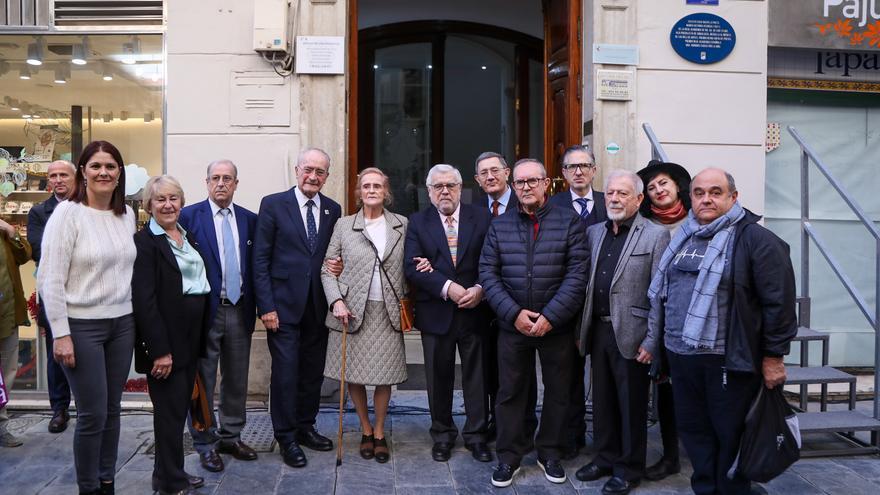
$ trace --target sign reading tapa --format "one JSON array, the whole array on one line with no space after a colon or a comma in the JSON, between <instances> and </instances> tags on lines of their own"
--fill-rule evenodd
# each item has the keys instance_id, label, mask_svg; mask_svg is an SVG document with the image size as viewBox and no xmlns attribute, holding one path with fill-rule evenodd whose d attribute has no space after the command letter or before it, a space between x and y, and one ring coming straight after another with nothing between
<instances>
[{"instance_id":1,"label":"sign reading tapa","mask_svg":"<svg viewBox=\"0 0 880 495\"><path fill-rule=\"evenodd\" d=\"M731 24L721 17L710 13L695 13L680 19L673 27L670 34L670 42L674 50L683 58L689 61L700 64L710 64L719 62L727 57L733 50L736 43L736 34Z\"/></svg>"}]
</instances>

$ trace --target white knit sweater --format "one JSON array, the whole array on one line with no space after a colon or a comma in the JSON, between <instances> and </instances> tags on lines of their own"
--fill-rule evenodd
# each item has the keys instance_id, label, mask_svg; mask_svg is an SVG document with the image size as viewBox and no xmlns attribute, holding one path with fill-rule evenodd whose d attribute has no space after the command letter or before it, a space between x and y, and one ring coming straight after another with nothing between
<instances>
[{"instance_id":1,"label":"white knit sweater","mask_svg":"<svg viewBox=\"0 0 880 495\"><path fill-rule=\"evenodd\" d=\"M132 274L136 253L133 237L136 227L133 211L127 205L125 215L117 216L111 211L96 210L80 203L63 201L56 207L47 224L42 241L42 256L38 273L37 285L54 338L70 335L68 318L89 319L117 318L132 312L131 291Z\"/></svg>"}]
</instances>

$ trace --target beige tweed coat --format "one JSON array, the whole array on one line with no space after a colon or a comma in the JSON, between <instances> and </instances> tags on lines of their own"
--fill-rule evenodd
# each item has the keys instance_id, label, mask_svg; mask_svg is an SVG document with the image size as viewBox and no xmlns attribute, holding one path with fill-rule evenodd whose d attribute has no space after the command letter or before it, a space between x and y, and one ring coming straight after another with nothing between
<instances>
[{"instance_id":1,"label":"beige tweed coat","mask_svg":"<svg viewBox=\"0 0 880 495\"><path fill-rule=\"evenodd\" d=\"M338 278L329 273L326 268L322 269L321 277L325 293L330 309L326 318L327 327L342 332L342 324L332 315L332 304L342 298L355 319L350 322L348 331L353 333L358 331L363 321L369 288L377 259L373 245L366 235L363 211L359 210L356 214L344 217L337 221L324 259L342 258L344 269ZM389 279L398 297L405 297L407 290L403 269L404 255L404 239L408 220L403 216L385 210L384 214L387 227L385 251L382 256L385 273L381 273L384 301L393 328L400 332L400 315L399 304L394 293L389 286Z\"/></svg>"}]
</instances>

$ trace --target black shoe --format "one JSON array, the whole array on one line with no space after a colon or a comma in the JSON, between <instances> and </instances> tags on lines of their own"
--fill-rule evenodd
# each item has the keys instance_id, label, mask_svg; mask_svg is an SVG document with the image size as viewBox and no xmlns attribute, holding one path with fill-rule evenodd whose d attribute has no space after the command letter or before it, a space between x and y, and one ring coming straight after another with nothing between
<instances>
[{"instance_id":1,"label":"black shoe","mask_svg":"<svg viewBox=\"0 0 880 495\"><path fill-rule=\"evenodd\" d=\"M609 468L603 468L592 462L580 468L576 473L576 477L578 480L586 482L593 481L606 476L610 476L613 471Z\"/></svg>"},{"instance_id":2,"label":"black shoe","mask_svg":"<svg viewBox=\"0 0 880 495\"><path fill-rule=\"evenodd\" d=\"M296 442L292 442L281 449L281 453L284 463L291 467L298 468L305 467L307 464L307 460L303 451Z\"/></svg>"},{"instance_id":3,"label":"black shoe","mask_svg":"<svg viewBox=\"0 0 880 495\"><path fill-rule=\"evenodd\" d=\"M513 479L520 470L519 466L514 467L508 464L502 463L498 465L493 473L491 482L493 486L502 488L510 486L513 483Z\"/></svg>"},{"instance_id":4,"label":"black shoe","mask_svg":"<svg viewBox=\"0 0 880 495\"><path fill-rule=\"evenodd\" d=\"M205 485L205 481L203 477L187 474L187 479L191 488L199 488Z\"/></svg>"},{"instance_id":5,"label":"black shoe","mask_svg":"<svg viewBox=\"0 0 880 495\"><path fill-rule=\"evenodd\" d=\"M767 495L768 493L766 489L761 485L760 484L755 482L751 482L750 489L750 495Z\"/></svg>"},{"instance_id":6,"label":"black shoe","mask_svg":"<svg viewBox=\"0 0 880 495\"><path fill-rule=\"evenodd\" d=\"M258 456L256 452L249 446L240 440L230 443L219 442L217 449L218 452L228 454L239 460L248 461L256 460Z\"/></svg>"},{"instance_id":7,"label":"black shoe","mask_svg":"<svg viewBox=\"0 0 880 495\"><path fill-rule=\"evenodd\" d=\"M602 489L602 493L606 495L627 495L631 490L639 485L640 481L638 480L628 481L616 476L612 476L605 484Z\"/></svg>"},{"instance_id":8,"label":"black shoe","mask_svg":"<svg viewBox=\"0 0 880 495\"><path fill-rule=\"evenodd\" d=\"M680 463L677 458L674 460L668 460L665 458L661 458L658 462L646 468L644 477L648 480L653 481L659 481L664 479L668 476L679 473L681 469Z\"/></svg>"},{"instance_id":9,"label":"black shoe","mask_svg":"<svg viewBox=\"0 0 880 495\"><path fill-rule=\"evenodd\" d=\"M553 483L560 484L566 482L566 474L559 460L553 459L543 460L538 457L538 464L544 473L547 480Z\"/></svg>"},{"instance_id":10,"label":"black shoe","mask_svg":"<svg viewBox=\"0 0 880 495\"><path fill-rule=\"evenodd\" d=\"M224 464L222 458L218 454L216 450L212 449L208 451L199 453L199 458L201 466L206 470L212 472L219 472L224 470Z\"/></svg>"},{"instance_id":11,"label":"black shoe","mask_svg":"<svg viewBox=\"0 0 880 495\"><path fill-rule=\"evenodd\" d=\"M448 461L451 455L451 449L453 448L453 444L448 442L434 442L431 452L433 460L440 462L444 462Z\"/></svg>"},{"instance_id":12,"label":"black shoe","mask_svg":"<svg viewBox=\"0 0 880 495\"><path fill-rule=\"evenodd\" d=\"M389 450L386 437L380 438L374 438L374 459L379 463L386 463L390 458L390 450Z\"/></svg>"},{"instance_id":13,"label":"black shoe","mask_svg":"<svg viewBox=\"0 0 880 495\"><path fill-rule=\"evenodd\" d=\"M115 495L115 491L114 482L112 480L108 482L101 480L100 483L99 493L102 495Z\"/></svg>"},{"instance_id":14,"label":"black shoe","mask_svg":"<svg viewBox=\"0 0 880 495\"><path fill-rule=\"evenodd\" d=\"M48 425L48 431L51 433L60 433L66 430L67 428L70 417L67 410L62 410L55 412Z\"/></svg>"},{"instance_id":15,"label":"black shoe","mask_svg":"<svg viewBox=\"0 0 880 495\"><path fill-rule=\"evenodd\" d=\"M474 459L480 462L491 462L493 458L491 451L486 443L479 442L472 444L467 444L466 448L471 451L472 455Z\"/></svg>"},{"instance_id":16,"label":"black shoe","mask_svg":"<svg viewBox=\"0 0 880 495\"><path fill-rule=\"evenodd\" d=\"M330 439L321 435L313 428L306 430L298 430L296 434L296 441L303 446L318 451L328 451L333 450L333 444Z\"/></svg>"}]
</instances>

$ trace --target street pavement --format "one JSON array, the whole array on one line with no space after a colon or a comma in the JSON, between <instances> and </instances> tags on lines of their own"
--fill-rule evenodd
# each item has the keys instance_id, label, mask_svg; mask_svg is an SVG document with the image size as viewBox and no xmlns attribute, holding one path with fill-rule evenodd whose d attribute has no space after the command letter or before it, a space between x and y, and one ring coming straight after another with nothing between
<instances>
[{"instance_id":1,"label":"street pavement","mask_svg":"<svg viewBox=\"0 0 880 495\"><path fill-rule=\"evenodd\" d=\"M203 471L185 433L187 472L206 477L206 486L198 491L203 494L335 494L344 495L551 494L601 493L602 480L584 484L574 478L575 469L590 461L589 447L575 459L564 462L569 479L559 486L548 482L536 464L534 453L527 457L512 487L500 490L491 486L490 479L495 463L476 462L459 441L448 463L438 463L431 459L427 401L424 391L395 391L388 426L392 457L386 465L361 459L356 451L360 436L355 412L346 412L344 423L344 456L342 466L336 467L336 452L306 451L309 463L306 468L294 469L283 464L271 437L271 424L265 407L251 408L243 438L260 452L258 461L242 462L223 454L226 469L219 474ZM0 493L7 495L49 494L77 494L72 454L73 422L63 434L49 434L46 429L50 413L30 411L14 411L9 428L26 442L19 448L0 448ZM822 494L877 495L880 491L880 458L875 456L802 459L782 476L764 486L769 494L802 495ZM117 467L116 494L149 494L153 455L152 417L149 411L124 411ZM689 493L690 463L683 458L683 472L660 482L645 482L632 493L641 494ZM336 439L338 411L329 405L319 415L318 430ZM648 463L655 461L661 453L658 426L649 429ZM463 410L459 391L455 405L458 412ZM870 402L859 404L859 408L870 411Z\"/></svg>"}]
</instances>

